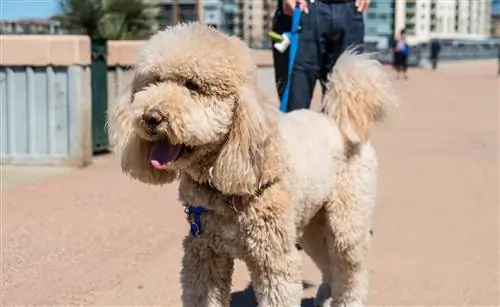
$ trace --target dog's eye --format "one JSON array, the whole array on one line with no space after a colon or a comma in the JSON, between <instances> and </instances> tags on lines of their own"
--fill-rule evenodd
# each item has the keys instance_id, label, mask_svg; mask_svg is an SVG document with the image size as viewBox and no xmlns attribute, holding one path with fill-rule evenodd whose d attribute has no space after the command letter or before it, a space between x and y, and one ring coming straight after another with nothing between
<instances>
[{"instance_id":1,"label":"dog's eye","mask_svg":"<svg viewBox=\"0 0 500 307\"><path fill-rule=\"evenodd\" d=\"M200 91L200 86L191 80L186 80L184 84L184 85L188 90L193 91Z\"/></svg>"}]
</instances>

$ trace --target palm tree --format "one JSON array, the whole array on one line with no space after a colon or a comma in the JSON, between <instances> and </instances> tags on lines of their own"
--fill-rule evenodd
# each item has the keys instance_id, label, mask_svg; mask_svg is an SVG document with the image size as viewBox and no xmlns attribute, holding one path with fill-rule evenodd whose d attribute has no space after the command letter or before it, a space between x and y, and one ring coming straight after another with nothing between
<instances>
[{"instance_id":1,"label":"palm tree","mask_svg":"<svg viewBox=\"0 0 500 307\"><path fill-rule=\"evenodd\" d=\"M62 23L60 25L71 33L88 35L92 37L103 37L109 39L139 39L144 38L157 29L157 17L160 11L157 1L153 0L59 0L59 5L60 13L54 18Z\"/></svg>"},{"instance_id":2,"label":"palm tree","mask_svg":"<svg viewBox=\"0 0 500 307\"><path fill-rule=\"evenodd\" d=\"M123 39L137 39L146 37L158 28L158 20L157 18L160 11L157 1L147 0L108 0L105 9L106 13L103 19L102 30L106 37L110 39L120 40Z\"/></svg>"},{"instance_id":3,"label":"palm tree","mask_svg":"<svg viewBox=\"0 0 500 307\"><path fill-rule=\"evenodd\" d=\"M61 27L74 34L85 34L92 37L101 35L100 30L102 20L105 14L104 8L104 4L102 0L59 0L59 13L53 18L61 23Z\"/></svg>"}]
</instances>

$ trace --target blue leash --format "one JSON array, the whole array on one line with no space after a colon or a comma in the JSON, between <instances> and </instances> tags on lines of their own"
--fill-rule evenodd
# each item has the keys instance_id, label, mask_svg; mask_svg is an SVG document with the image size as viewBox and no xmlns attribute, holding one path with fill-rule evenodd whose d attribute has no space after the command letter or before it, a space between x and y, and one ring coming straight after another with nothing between
<instances>
[{"instance_id":1,"label":"blue leash","mask_svg":"<svg viewBox=\"0 0 500 307\"><path fill-rule=\"evenodd\" d=\"M291 83L292 74L299 43L299 31L301 15L301 10L298 4L294 10L292 18L292 27L290 32L285 34L290 38L288 70L288 75L286 85L282 97L280 105L280 112L286 112L287 110L289 95Z\"/></svg>"}]
</instances>

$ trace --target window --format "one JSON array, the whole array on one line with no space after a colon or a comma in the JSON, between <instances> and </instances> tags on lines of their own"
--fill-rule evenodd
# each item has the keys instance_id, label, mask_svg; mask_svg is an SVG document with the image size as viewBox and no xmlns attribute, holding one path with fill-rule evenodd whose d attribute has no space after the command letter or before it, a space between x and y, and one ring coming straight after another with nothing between
<instances>
[{"instance_id":1,"label":"window","mask_svg":"<svg viewBox=\"0 0 500 307\"><path fill-rule=\"evenodd\" d=\"M415 35L415 25L411 23L407 23L405 27L406 30L408 35Z\"/></svg>"}]
</instances>

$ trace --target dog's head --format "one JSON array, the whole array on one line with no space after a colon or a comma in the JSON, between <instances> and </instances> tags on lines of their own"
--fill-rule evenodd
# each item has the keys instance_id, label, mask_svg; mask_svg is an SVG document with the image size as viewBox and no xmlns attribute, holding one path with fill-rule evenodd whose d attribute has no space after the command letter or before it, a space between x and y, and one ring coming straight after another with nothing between
<instances>
[{"instance_id":1,"label":"dog's head","mask_svg":"<svg viewBox=\"0 0 500 307\"><path fill-rule=\"evenodd\" d=\"M245 194L255 190L260 170L262 147L269 130L269 115L257 90L257 72L249 49L240 39L228 36L197 23L190 23L169 28L154 35L141 51L130 85L116 109L111 113L110 120L111 135L121 156L122 169L132 177L150 184L164 184L174 180L180 170L195 173L226 194Z\"/></svg>"}]
</instances>

